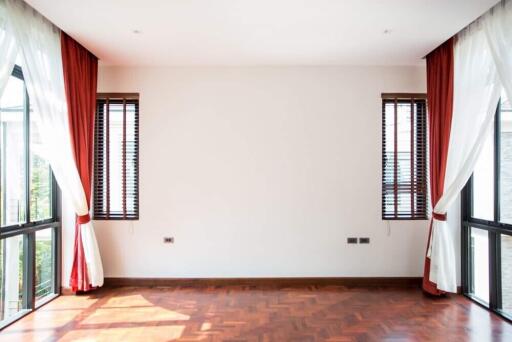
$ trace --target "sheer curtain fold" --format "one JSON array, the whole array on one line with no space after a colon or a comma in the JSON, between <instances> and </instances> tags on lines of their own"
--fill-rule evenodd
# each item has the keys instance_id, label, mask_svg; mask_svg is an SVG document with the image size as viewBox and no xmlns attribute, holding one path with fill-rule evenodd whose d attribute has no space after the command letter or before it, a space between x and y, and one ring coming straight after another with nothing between
<instances>
[{"instance_id":1,"label":"sheer curtain fold","mask_svg":"<svg viewBox=\"0 0 512 342\"><path fill-rule=\"evenodd\" d=\"M503 1L489 12L484 19L483 23L488 44L495 63L498 75L502 85L506 92L509 99L512 99L512 1Z\"/></svg>"},{"instance_id":2,"label":"sheer curtain fold","mask_svg":"<svg viewBox=\"0 0 512 342\"><path fill-rule=\"evenodd\" d=\"M8 80L12 72L14 67L17 54L17 50L13 33L8 24L7 23L7 10L5 6L5 2L0 1L0 59L2 62L0 65L0 98L2 95Z\"/></svg>"},{"instance_id":3,"label":"sheer curtain fold","mask_svg":"<svg viewBox=\"0 0 512 342\"><path fill-rule=\"evenodd\" d=\"M494 63L483 31L480 24L476 23L467 31L458 36L454 50L454 99L452 123L443 195L434 208L434 213L445 214L472 174L486 138L491 131L494 116L500 93L500 84ZM437 284L438 289L449 292L457 292L455 243L454 238L459 227L448 226L447 221L438 220L434 218L432 240L431 257L430 280Z\"/></svg>"},{"instance_id":4,"label":"sheer curtain fold","mask_svg":"<svg viewBox=\"0 0 512 342\"><path fill-rule=\"evenodd\" d=\"M60 46L60 31L37 12L22 1L12 0L6 0L8 15L24 65L23 72L31 102L34 109L31 117L40 130L43 143L53 172L59 184L67 199L71 201L73 208L81 215L87 214L87 210L85 197L74 162L69 135L66 100L64 86L62 60Z\"/></svg>"},{"instance_id":5,"label":"sheer curtain fold","mask_svg":"<svg viewBox=\"0 0 512 342\"><path fill-rule=\"evenodd\" d=\"M49 162L55 177L65 198L71 205L77 215L83 217L89 214L89 207L86 195L76 166L70 133L70 129L63 71L60 30L26 3L18 0L0 0L5 7L8 20L8 26L12 31L18 50L22 57L24 77L31 102L34 109L30 116L41 133L41 139ZM91 222L84 222L84 228L91 231L86 242L91 246L97 246L96 240ZM88 278L92 286L100 286L104 283L102 270ZM96 250L89 254L85 253L85 258L88 263L100 254Z\"/></svg>"}]
</instances>

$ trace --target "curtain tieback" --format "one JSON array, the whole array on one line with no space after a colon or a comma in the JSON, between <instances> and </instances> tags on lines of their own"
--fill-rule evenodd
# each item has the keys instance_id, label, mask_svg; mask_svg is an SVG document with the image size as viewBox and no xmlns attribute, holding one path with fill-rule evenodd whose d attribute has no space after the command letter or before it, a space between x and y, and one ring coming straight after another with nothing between
<instances>
[{"instance_id":1,"label":"curtain tieback","mask_svg":"<svg viewBox=\"0 0 512 342\"><path fill-rule=\"evenodd\" d=\"M85 224L90 222L91 220L89 213L86 214L81 216L77 216L77 222L80 224Z\"/></svg>"},{"instance_id":2,"label":"curtain tieback","mask_svg":"<svg viewBox=\"0 0 512 342\"><path fill-rule=\"evenodd\" d=\"M434 212L433 213L433 218L439 221L447 221L447 214L445 213L446 214L441 214Z\"/></svg>"}]
</instances>

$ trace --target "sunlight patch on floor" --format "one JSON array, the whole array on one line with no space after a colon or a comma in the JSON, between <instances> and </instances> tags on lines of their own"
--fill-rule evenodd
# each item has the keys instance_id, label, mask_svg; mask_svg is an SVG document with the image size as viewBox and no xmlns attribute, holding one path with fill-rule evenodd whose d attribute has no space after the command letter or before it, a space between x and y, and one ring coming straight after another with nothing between
<instances>
[{"instance_id":1,"label":"sunlight patch on floor","mask_svg":"<svg viewBox=\"0 0 512 342\"><path fill-rule=\"evenodd\" d=\"M62 297L47 304L42 308L23 318L7 330L0 333L0 341L19 341L26 340L43 341L48 339L54 335L55 331L65 326L76 319L83 311L96 303L97 299L91 298L87 296L73 296L73 301L64 300L67 296Z\"/></svg>"},{"instance_id":2,"label":"sunlight patch on floor","mask_svg":"<svg viewBox=\"0 0 512 342\"><path fill-rule=\"evenodd\" d=\"M211 329L212 324L209 322L206 322L202 323L200 330L203 331L207 331Z\"/></svg>"},{"instance_id":3,"label":"sunlight patch on floor","mask_svg":"<svg viewBox=\"0 0 512 342\"><path fill-rule=\"evenodd\" d=\"M126 327L103 329L76 329L65 334L59 341L74 341L87 342L91 341L98 342L102 342L121 341L126 342L135 341L133 342L148 341L156 342L163 341L170 341L178 339L182 336L185 326L181 325L173 325L171 326L153 326L149 327L145 326L133 327Z\"/></svg>"},{"instance_id":4,"label":"sunlight patch on floor","mask_svg":"<svg viewBox=\"0 0 512 342\"><path fill-rule=\"evenodd\" d=\"M99 308L82 322L82 325L95 324L105 324L124 323L128 322L133 323L138 323L162 321L181 321L190 319L190 316L182 314L178 312L161 308L162 307L138 307L134 308Z\"/></svg>"},{"instance_id":5,"label":"sunlight patch on floor","mask_svg":"<svg viewBox=\"0 0 512 342\"><path fill-rule=\"evenodd\" d=\"M189 320L190 316L171 310L166 309L155 305L147 300L142 295L131 295L129 296L120 296L109 299L107 303L98 308L90 315L82 321L81 325L104 324L144 323L159 321L163 322L172 321L178 321Z\"/></svg>"},{"instance_id":6,"label":"sunlight patch on floor","mask_svg":"<svg viewBox=\"0 0 512 342\"><path fill-rule=\"evenodd\" d=\"M142 295L139 294L135 295L118 296L111 298L102 306L103 308L114 307L127 307L148 306L152 306L154 305L142 296Z\"/></svg>"}]
</instances>

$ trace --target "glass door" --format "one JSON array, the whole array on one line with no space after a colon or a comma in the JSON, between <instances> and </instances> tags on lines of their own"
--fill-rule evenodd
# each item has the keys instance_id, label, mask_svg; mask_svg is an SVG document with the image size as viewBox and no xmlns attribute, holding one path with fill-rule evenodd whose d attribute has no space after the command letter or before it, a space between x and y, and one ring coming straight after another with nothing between
<instances>
[{"instance_id":1,"label":"glass door","mask_svg":"<svg viewBox=\"0 0 512 342\"><path fill-rule=\"evenodd\" d=\"M58 189L41 145L41 138L31 114L33 110L30 105L21 67L16 66L0 99L0 329L52 299L59 293L60 285L59 281L60 225L57 212L57 197Z\"/></svg>"},{"instance_id":2,"label":"glass door","mask_svg":"<svg viewBox=\"0 0 512 342\"><path fill-rule=\"evenodd\" d=\"M464 294L483 305L509 319L512 319L512 107L509 99L503 93L495 115L493 132L484 144L483 149L471 178L462 193L462 259L463 263L462 274L463 290Z\"/></svg>"}]
</instances>

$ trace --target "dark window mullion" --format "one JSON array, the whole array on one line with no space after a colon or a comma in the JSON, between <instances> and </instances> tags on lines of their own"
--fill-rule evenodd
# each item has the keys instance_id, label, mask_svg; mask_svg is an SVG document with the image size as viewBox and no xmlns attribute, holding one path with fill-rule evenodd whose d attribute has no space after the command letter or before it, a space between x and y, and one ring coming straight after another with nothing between
<instances>
[{"instance_id":1,"label":"dark window mullion","mask_svg":"<svg viewBox=\"0 0 512 342\"><path fill-rule=\"evenodd\" d=\"M463 223L468 220L468 213L467 209L470 199L469 188L466 184L461 193L461 210L460 214L461 224L461 232L460 236L461 240L461 258L460 262L461 272L461 290L463 294L469 293L469 280L470 272L467 261L468 259L469 249L467 248L468 244L469 236L469 227ZM471 177L470 179L467 183L471 182Z\"/></svg>"},{"instance_id":2,"label":"dark window mullion","mask_svg":"<svg viewBox=\"0 0 512 342\"><path fill-rule=\"evenodd\" d=\"M410 177L410 184L411 190L410 188L411 194L410 193L411 200L411 217L414 218L416 213L415 206L415 197L416 191L414 186L415 182L414 181L415 177L414 166L414 122L415 115L414 107L415 105L414 98L411 98L410 111L410 164L411 162L410 169L411 174Z\"/></svg>"},{"instance_id":3,"label":"dark window mullion","mask_svg":"<svg viewBox=\"0 0 512 342\"><path fill-rule=\"evenodd\" d=\"M26 309L33 310L35 307L35 282L36 278L35 271L35 232L24 234L24 249L23 253L25 264L23 270L23 308Z\"/></svg>"},{"instance_id":4,"label":"dark window mullion","mask_svg":"<svg viewBox=\"0 0 512 342\"><path fill-rule=\"evenodd\" d=\"M500 101L498 104L497 109L495 114L494 137L494 222L499 223L501 218L500 205L500 200L501 196L500 191L500 178L501 156L501 133L500 135L501 127L501 108Z\"/></svg>"},{"instance_id":5,"label":"dark window mullion","mask_svg":"<svg viewBox=\"0 0 512 342\"><path fill-rule=\"evenodd\" d=\"M489 241L489 307L493 310L498 310L500 307L500 299L501 295L498 290L501 276L500 277L498 264L501 262L500 254L501 254L499 241L500 237L499 233L495 231L488 231ZM498 225L500 218L500 149L501 145L500 136L500 105L498 104L494 119L494 131L493 172L494 180L493 184L494 188L493 204L494 210L494 223Z\"/></svg>"},{"instance_id":6,"label":"dark window mullion","mask_svg":"<svg viewBox=\"0 0 512 342\"><path fill-rule=\"evenodd\" d=\"M501 234L495 231L495 249L494 254L496 262L494 264L494 270L495 274L494 281L494 307L498 310L502 310L502 291L501 286L502 282L501 267ZM491 289L491 293L493 292Z\"/></svg>"},{"instance_id":7,"label":"dark window mullion","mask_svg":"<svg viewBox=\"0 0 512 342\"><path fill-rule=\"evenodd\" d=\"M499 233L488 230L489 258L489 307L493 310L498 310L498 303L497 282L498 278L497 271L498 251L497 240L499 237Z\"/></svg>"},{"instance_id":8,"label":"dark window mullion","mask_svg":"<svg viewBox=\"0 0 512 342\"><path fill-rule=\"evenodd\" d=\"M24 132L25 154L25 212L25 223L31 223L30 212L30 120L29 99L27 90L25 85L24 87L25 94L24 97Z\"/></svg>"},{"instance_id":9,"label":"dark window mullion","mask_svg":"<svg viewBox=\"0 0 512 342\"><path fill-rule=\"evenodd\" d=\"M23 299L23 308L32 310L35 306L35 232L29 232L24 234L23 255L24 262L23 273L23 285L22 289ZM30 192L30 174L31 170L30 163L30 105L27 88L25 84L24 88L25 92L24 101L24 127L25 149L25 213L26 223L31 223L30 206L31 199Z\"/></svg>"},{"instance_id":10,"label":"dark window mullion","mask_svg":"<svg viewBox=\"0 0 512 342\"><path fill-rule=\"evenodd\" d=\"M51 293L55 294L59 293L60 289L57 287L59 283L59 279L60 279L58 275L60 272L59 273L58 261L60 260L59 256L58 247L60 243L59 236L57 229L60 229L58 228L53 228L52 230L51 228L52 244L51 248L52 250L51 256L52 260L53 272L52 277L53 277Z\"/></svg>"},{"instance_id":11,"label":"dark window mullion","mask_svg":"<svg viewBox=\"0 0 512 342\"><path fill-rule=\"evenodd\" d=\"M469 286L469 292L467 293L474 293L474 272L474 255L473 250L474 252L474 246L473 241L471 235L471 231L472 227L468 226L468 244L469 248L468 255L469 280L468 282Z\"/></svg>"},{"instance_id":12,"label":"dark window mullion","mask_svg":"<svg viewBox=\"0 0 512 342\"><path fill-rule=\"evenodd\" d=\"M398 216L398 115L397 100L395 97L394 106L394 165L393 169L394 177L394 215L396 219Z\"/></svg>"},{"instance_id":13,"label":"dark window mullion","mask_svg":"<svg viewBox=\"0 0 512 342\"><path fill-rule=\"evenodd\" d=\"M501 221L501 99L498 104L495 116L495 145L494 164L495 181L494 185L495 189L494 193L495 217L495 222L498 223ZM501 233L495 233L495 250L493 255L495 260L493 269L495 273L493 279L495 283L490 293L494 292L494 297L495 303L494 307L498 310L502 310L502 290L501 285L502 281L501 264L502 266L501 254Z\"/></svg>"},{"instance_id":14,"label":"dark window mullion","mask_svg":"<svg viewBox=\"0 0 512 342\"><path fill-rule=\"evenodd\" d=\"M105 145L106 147L106 157L105 164L106 171L105 175L106 179L106 217L108 218L110 214L110 105L108 97L106 103L106 120L104 128L105 129L106 139Z\"/></svg>"}]
</instances>

